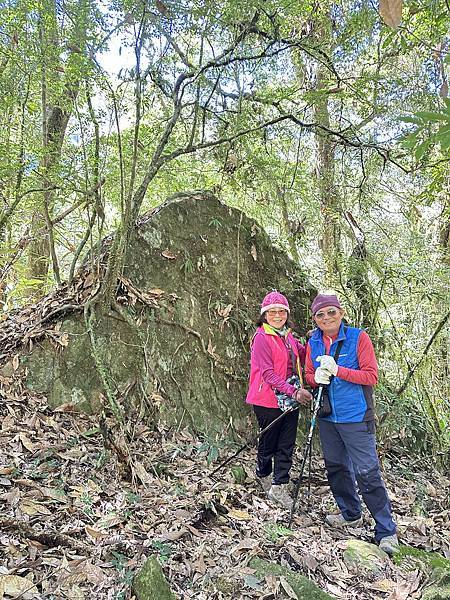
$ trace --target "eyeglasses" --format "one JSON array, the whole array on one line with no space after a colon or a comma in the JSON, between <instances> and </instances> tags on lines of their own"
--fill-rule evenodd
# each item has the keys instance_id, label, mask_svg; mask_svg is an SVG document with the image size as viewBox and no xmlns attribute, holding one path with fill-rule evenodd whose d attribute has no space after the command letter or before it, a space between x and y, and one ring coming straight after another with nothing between
<instances>
[{"instance_id":1,"label":"eyeglasses","mask_svg":"<svg viewBox=\"0 0 450 600\"><path fill-rule=\"evenodd\" d=\"M288 312L284 309L276 310L270 309L272 310L268 310L267 313L270 316L277 316L275 315L285 316L287 313Z\"/></svg>"},{"instance_id":2,"label":"eyeglasses","mask_svg":"<svg viewBox=\"0 0 450 600\"><path fill-rule=\"evenodd\" d=\"M329 309L326 311L319 312L315 314L315 318L319 319L320 320L326 317L327 316L332 317L336 315L338 311L337 309L333 308L334 309Z\"/></svg>"}]
</instances>

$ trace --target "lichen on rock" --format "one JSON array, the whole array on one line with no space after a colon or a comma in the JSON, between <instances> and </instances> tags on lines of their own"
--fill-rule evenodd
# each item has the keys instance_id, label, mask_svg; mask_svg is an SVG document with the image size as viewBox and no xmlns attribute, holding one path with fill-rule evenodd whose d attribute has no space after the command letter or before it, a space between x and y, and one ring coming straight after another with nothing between
<instances>
[{"instance_id":1,"label":"lichen on rock","mask_svg":"<svg viewBox=\"0 0 450 600\"><path fill-rule=\"evenodd\" d=\"M377 576L381 576L387 563L389 563L389 556L376 545L356 539L348 539L346 542L346 548L343 554L343 559L348 568L353 570L370 572Z\"/></svg>"}]
</instances>

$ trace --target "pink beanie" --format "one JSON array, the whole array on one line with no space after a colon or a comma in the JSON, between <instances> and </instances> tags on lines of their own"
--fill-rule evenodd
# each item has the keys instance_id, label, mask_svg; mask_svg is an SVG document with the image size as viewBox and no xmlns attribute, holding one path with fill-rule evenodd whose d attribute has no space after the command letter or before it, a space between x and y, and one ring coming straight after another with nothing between
<instances>
[{"instance_id":1,"label":"pink beanie","mask_svg":"<svg viewBox=\"0 0 450 600\"><path fill-rule=\"evenodd\" d=\"M311 307L312 314L314 315L321 309L328 306L332 306L341 309L342 307L336 295L332 295L318 294L313 301Z\"/></svg>"},{"instance_id":2,"label":"pink beanie","mask_svg":"<svg viewBox=\"0 0 450 600\"><path fill-rule=\"evenodd\" d=\"M288 310L286 311L290 314L290 309L288 301L285 296L278 291L274 290L266 295L261 304L261 315L267 311L275 308Z\"/></svg>"}]
</instances>

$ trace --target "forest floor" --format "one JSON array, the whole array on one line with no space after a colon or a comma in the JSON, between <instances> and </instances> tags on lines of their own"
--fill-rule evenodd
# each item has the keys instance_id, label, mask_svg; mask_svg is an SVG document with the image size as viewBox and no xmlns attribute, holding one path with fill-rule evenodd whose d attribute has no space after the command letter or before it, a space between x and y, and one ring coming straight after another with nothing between
<instances>
[{"instance_id":1,"label":"forest floor","mask_svg":"<svg viewBox=\"0 0 450 600\"><path fill-rule=\"evenodd\" d=\"M227 467L213 479L208 476L213 467L207 461L216 450L184 431L151 430L137 422L128 425L133 438L127 444L111 423L99 423L97 418L77 414L67 405L53 411L41 400L12 387L9 378L0 379L2 393L0 401L0 577L20 598L120 600L132 598L131 583L134 575L147 557L156 554L177 599L272 599L290 596L284 579L268 575L261 580L248 565L254 555L287 565L310 578L332 597L361 600L379 598L394 600L420 597L426 580L419 571L406 572L389 560L378 577L348 570L342 557L345 540L350 536L372 541L371 522L366 514L363 528L347 533L324 526L323 517L334 505L326 483L320 456L313 461L312 486L309 502L301 492L298 512L290 529L286 528L289 515L268 502L252 476L254 449L247 450L238 461L245 471L245 479L240 485ZM449 481L436 471L432 465L410 458L384 456L383 467L403 543L450 557Z\"/></svg>"}]
</instances>

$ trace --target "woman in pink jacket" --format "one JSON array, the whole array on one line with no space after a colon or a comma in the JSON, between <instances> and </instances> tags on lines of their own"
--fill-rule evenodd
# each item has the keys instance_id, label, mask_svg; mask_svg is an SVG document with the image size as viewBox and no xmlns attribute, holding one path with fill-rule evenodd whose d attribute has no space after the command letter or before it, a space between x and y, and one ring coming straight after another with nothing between
<instances>
[{"instance_id":1,"label":"woman in pink jacket","mask_svg":"<svg viewBox=\"0 0 450 600\"><path fill-rule=\"evenodd\" d=\"M302 387L302 373L301 369L305 359L305 347L294 338L288 325L288 319L290 311L289 304L285 296L276 290L266 295L261 305L261 312L257 330L252 341L249 389L247 395L246 402L252 404L261 431L282 414L280 404L284 408L293 401L306 406L311 402L311 394ZM290 412L258 440L256 475L269 498L277 502L287 509L292 509L292 500L288 492L289 474L292 464L292 459L296 436L298 419L298 410Z\"/></svg>"}]
</instances>

